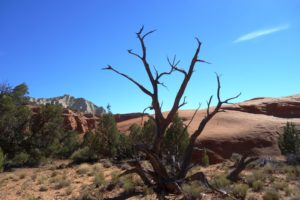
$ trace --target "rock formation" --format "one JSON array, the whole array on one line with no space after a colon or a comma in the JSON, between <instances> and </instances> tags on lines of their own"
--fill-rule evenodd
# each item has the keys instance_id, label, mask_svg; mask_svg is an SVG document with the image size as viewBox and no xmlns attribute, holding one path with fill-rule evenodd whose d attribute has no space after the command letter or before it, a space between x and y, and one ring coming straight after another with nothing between
<instances>
[{"instance_id":1,"label":"rock formation","mask_svg":"<svg viewBox=\"0 0 300 200\"><path fill-rule=\"evenodd\" d=\"M50 103L48 104L59 104L66 108L84 113L90 113L95 114L99 116L101 116L105 111L103 107L99 107L94 104L91 102L82 98L76 98L72 96L66 94L63 96L56 97L50 98L34 98L30 97L29 100L32 104L43 105Z\"/></svg>"},{"instance_id":2,"label":"rock formation","mask_svg":"<svg viewBox=\"0 0 300 200\"><path fill-rule=\"evenodd\" d=\"M277 145L277 139L287 121L294 122L296 127L300 128L300 95L278 98L257 98L233 105L227 105L223 107L225 112L219 113L209 122L203 133L198 139L197 146L201 148L205 147L216 153L210 155L211 163L219 162L223 159L231 158L230 157L232 153L238 153L242 154L248 152L257 155L275 156L280 155L280 151ZM135 119L131 119L118 123L118 128L125 132L134 123L141 124L141 118L137 118ZM205 116L205 110L199 110L193 121L189 127L189 132L192 133L198 125L200 120ZM185 121L187 123L191 120L194 110L182 110L178 113ZM202 153L195 151L194 154L194 160L200 159Z\"/></svg>"}]
</instances>

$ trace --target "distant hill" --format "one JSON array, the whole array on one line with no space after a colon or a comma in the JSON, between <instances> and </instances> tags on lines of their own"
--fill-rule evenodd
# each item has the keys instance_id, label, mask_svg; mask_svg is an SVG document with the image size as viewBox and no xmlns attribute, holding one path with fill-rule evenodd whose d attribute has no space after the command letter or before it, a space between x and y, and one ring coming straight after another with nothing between
<instances>
[{"instance_id":1,"label":"distant hill","mask_svg":"<svg viewBox=\"0 0 300 200\"><path fill-rule=\"evenodd\" d=\"M29 99L32 104L42 105L49 104L59 104L66 108L84 113L90 113L98 115L103 115L101 114L105 113L105 109L103 107L99 107L90 101L87 100L83 98L76 98L70 95L66 94L64 96L60 96L51 98L34 98L30 97Z\"/></svg>"}]
</instances>

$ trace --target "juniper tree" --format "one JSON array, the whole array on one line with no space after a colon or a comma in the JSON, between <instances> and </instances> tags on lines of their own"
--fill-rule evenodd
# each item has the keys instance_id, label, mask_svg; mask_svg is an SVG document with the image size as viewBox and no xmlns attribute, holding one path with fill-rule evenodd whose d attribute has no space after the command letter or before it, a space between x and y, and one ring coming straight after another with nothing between
<instances>
[{"instance_id":1,"label":"juniper tree","mask_svg":"<svg viewBox=\"0 0 300 200\"><path fill-rule=\"evenodd\" d=\"M150 145L140 144L136 145L137 150L145 154L148 161L152 165L152 170L143 168L138 159L130 164L136 168L127 171L123 174L136 173L139 175L146 185L154 188L156 192L160 194L167 193L182 193L181 185L185 180L202 179L208 184L207 180L202 172L195 174L190 177L186 176L191 167L192 155L196 141L203 131L206 125L221 109L222 105L240 96L240 94L224 100L221 99L220 91L221 91L220 77L217 74L217 103L214 108L210 108L213 96L210 97L207 103L206 115L199 123L196 130L192 132L189 138L187 147L184 151L182 160L179 166L178 172L175 174L169 174L164 162L162 155L162 146L167 129L174 119L179 109L186 105L186 100L182 97L193 74L194 73L196 64L201 63L207 63L207 62L199 58L199 54L201 46L200 40L196 37L197 46L187 70L179 67L179 60L177 60L175 55L173 60L167 59L170 69L164 72L158 72L157 69L152 70L148 61L147 52L145 41L146 37L153 33L155 30L144 33L144 27L142 27L136 34L140 44L142 52L139 54L130 49L128 53L140 60L147 74L151 87L151 89L146 88L142 83L140 83L128 75L118 70L110 65L102 69L112 71L125 78L134 84L146 95L151 99L151 105L148 107L154 110L154 120L155 124L154 139ZM160 101L159 100L159 86L164 85L162 81L161 81L163 77L171 75L176 72L179 73L183 76L183 78L169 112L165 115L163 115Z\"/></svg>"}]
</instances>

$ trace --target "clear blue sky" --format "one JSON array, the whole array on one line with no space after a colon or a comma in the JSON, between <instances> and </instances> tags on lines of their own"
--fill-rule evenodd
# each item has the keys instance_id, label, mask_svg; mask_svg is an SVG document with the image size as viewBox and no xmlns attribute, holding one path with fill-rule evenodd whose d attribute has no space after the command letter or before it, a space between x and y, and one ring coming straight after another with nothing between
<instances>
[{"instance_id":1,"label":"clear blue sky","mask_svg":"<svg viewBox=\"0 0 300 200\"><path fill-rule=\"evenodd\" d=\"M139 52L140 48L135 32L144 24L146 30L158 29L146 41L151 66L155 65L159 71L169 70L166 57L176 55L181 61L180 67L187 68L196 47L194 37L198 36L203 43L200 57L212 63L211 65L199 64L186 92L188 104L185 109L194 108L201 102L205 102L211 94L215 94L216 84L214 72L222 73L222 96L228 97L242 91L239 101L260 96L281 96L299 93L300 85L300 0L184 0L90 0L86 1L72 0L0 0L0 81L14 85L24 82L30 87L30 97L50 97L70 94L76 97L83 97L102 106L110 104L114 113L139 112L149 105L150 100L133 85L123 78L109 71L102 71L101 68L109 64L135 78L147 86L147 78L140 62L126 52L127 48ZM160 88L164 111L169 109L181 77L180 73L164 79L164 83L168 85L168 89Z\"/></svg>"}]
</instances>

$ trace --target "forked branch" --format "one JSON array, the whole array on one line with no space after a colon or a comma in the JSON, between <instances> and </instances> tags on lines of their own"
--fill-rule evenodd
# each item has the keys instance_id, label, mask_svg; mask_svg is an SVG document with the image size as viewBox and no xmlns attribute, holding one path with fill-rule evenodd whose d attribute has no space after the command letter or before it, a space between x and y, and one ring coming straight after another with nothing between
<instances>
[{"instance_id":1,"label":"forked branch","mask_svg":"<svg viewBox=\"0 0 300 200\"><path fill-rule=\"evenodd\" d=\"M220 89L221 89L220 78L218 74L216 74L218 86L217 91L217 96L218 102L216 106L212 112L210 112L210 107L209 109L212 99L212 95L210 98L208 102L207 103L208 107L207 110L206 115L202 120L199 125L196 131L191 135L188 146L185 153L184 159L182 163L181 170L178 175L178 178L183 178L186 176L191 160L194 147L196 140L200 135L203 131L207 123L214 117L216 113L218 113L221 107L224 103L227 103L232 100L237 98L242 94L240 93L233 97L223 100L221 100Z\"/></svg>"},{"instance_id":2,"label":"forked branch","mask_svg":"<svg viewBox=\"0 0 300 200\"><path fill-rule=\"evenodd\" d=\"M108 65L107 67L103 68L103 70L109 70L113 71L118 74L126 78L130 81L134 83L137 86L146 94L151 97L154 95L142 85L136 81L132 78L125 74L120 72L112 67L113 66Z\"/></svg>"}]
</instances>

